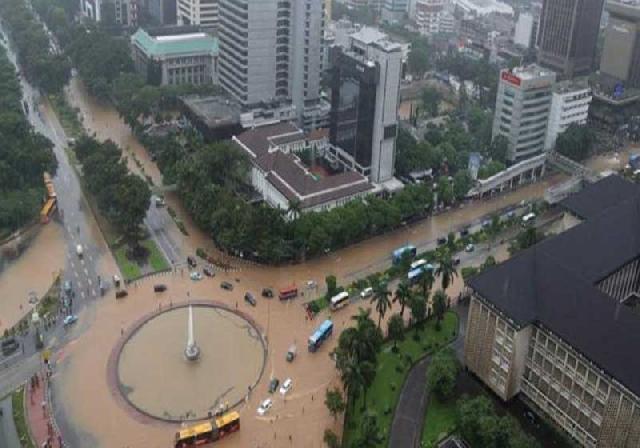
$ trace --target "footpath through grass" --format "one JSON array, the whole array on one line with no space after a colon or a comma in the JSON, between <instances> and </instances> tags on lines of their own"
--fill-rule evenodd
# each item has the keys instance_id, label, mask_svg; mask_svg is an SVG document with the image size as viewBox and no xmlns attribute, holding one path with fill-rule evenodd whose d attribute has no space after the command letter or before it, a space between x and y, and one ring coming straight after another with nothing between
<instances>
[{"instance_id":1,"label":"footpath through grass","mask_svg":"<svg viewBox=\"0 0 640 448\"><path fill-rule=\"evenodd\" d=\"M19 440L22 448L36 448L29 434L26 418L24 404L24 387L20 387L12 393L12 399L13 417Z\"/></svg>"},{"instance_id":2,"label":"footpath through grass","mask_svg":"<svg viewBox=\"0 0 640 448\"><path fill-rule=\"evenodd\" d=\"M376 376L374 382L367 392L367 401L365 409L364 402L364 397L360 397L354 404L350 403L347 413L342 446L350 448L360 435L360 431L363 415L366 410L375 411L381 435L385 438L379 447L387 447L392 417L404 382L411 367L422 357L435 351L450 342L456 335L458 323L458 316L453 312L447 312L442 323L442 327L439 332L435 330L436 323L434 319L427 320L422 330L418 331L418 341L414 339L415 329L407 329L404 340L397 344L398 350L397 354L392 351L393 343L389 342L384 344L381 352L378 356L378 363Z\"/></svg>"}]
</instances>

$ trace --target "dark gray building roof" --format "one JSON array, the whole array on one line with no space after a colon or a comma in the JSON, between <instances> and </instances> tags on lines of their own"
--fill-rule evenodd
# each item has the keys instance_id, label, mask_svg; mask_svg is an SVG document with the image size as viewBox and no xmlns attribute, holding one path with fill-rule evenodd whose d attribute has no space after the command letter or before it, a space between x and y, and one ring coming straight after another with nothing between
<instances>
[{"instance_id":1,"label":"dark gray building roof","mask_svg":"<svg viewBox=\"0 0 640 448\"><path fill-rule=\"evenodd\" d=\"M640 193L640 186L625 180L619 176L613 175L608 176L593 184L586 186L581 192L572 195L561 201L561 205L583 219L588 219L599 214L606 209L617 205L631 196Z\"/></svg>"},{"instance_id":2,"label":"dark gray building roof","mask_svg":"<svg viewBox=\"0 0 640 448\"><path fill-rule=\"evenodd\" d=\"M640 257L640 192L615 179L605 178L571 197L570 205L578 204L590 219L557 236L552 237L471 279L468 285L484 299L508 316L519 326L537 323L549 329L640 397L640 359L637 355L637 349L640 345L640 317L627 307L598 289L597 283L630 262ZM616 199L618 204L608 208L606 198ZM600 214L595 210L599 200L600 207ZM588 207L590 195L594 206Z\"/></svg>"}]
</instances>

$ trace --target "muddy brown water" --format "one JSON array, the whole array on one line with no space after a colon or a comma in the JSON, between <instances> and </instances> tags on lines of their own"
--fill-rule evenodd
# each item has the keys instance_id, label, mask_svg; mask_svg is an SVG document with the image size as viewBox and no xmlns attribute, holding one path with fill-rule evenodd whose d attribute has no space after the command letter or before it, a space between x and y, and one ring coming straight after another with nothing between
<instances>
[{"instance_id":1,"label":"muddy brown water","mask_svg":"<svg viewBox=\"0 0 640 448\"><path fill-rule=\"evenodd\" d=\"M231 407L242 401L247 394L249 387L253 388L261 376L265 360L265 347L262 339L256 328L239 315L219 307L207 306L193 306L195 341L200 349L200 358L195 361L185 360L184 353L187 337L188 308L184 307L164 312L152 318L135 331L122 349L118 364L118 373L121 391L130 403L143 412L155 417L168 420L189 420L206 418L209 411L214 411L221 403Z\"/></svg>"}]
</instances>

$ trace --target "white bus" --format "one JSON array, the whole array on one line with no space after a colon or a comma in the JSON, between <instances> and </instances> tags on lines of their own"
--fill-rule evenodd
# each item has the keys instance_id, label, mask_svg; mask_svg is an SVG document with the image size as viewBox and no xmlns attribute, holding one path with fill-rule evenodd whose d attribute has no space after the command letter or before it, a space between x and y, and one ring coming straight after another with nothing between
<instances>
[{"instance_id":1,"label":"white bus","mask_svg":"<svg viewBox=\"0 0 640 448\"><path fill-rule=\"evenodd\" d=\"M334 311L344 307L348 305L349 303L349 293L345 291L344 291L340 293L331 298L330 303L330 308Z\"/></svg>"},{"instance_id":2,"label":"white bus","mask_svg":"<svg viewBox=\"0 0 640 448\"><path fill-rule=\"evenodd\" d=\"M527 214L522 218L522 225L525 226L532 224L536 217L536 214L532 212Z\"/></svg>"},{"instance_id":3,"label":"white bus","mask_svg":"<svg viewBox=\"0 0 640 448\"><path fill-rule=\"evenodd\" d=\"M427 264L427 261L424 259L420 259L415 261L410 265L410 270L413 270L422 267Z\"/></svg>"}]
</instances>

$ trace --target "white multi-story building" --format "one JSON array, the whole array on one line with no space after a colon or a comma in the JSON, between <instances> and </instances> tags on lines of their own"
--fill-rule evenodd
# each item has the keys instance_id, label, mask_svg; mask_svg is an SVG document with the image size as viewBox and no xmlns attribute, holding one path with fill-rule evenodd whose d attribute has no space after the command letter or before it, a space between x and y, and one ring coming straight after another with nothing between
<instances>
[{"instance_id":1,"label":"white multi-story building","mask_svg":"<svg viewBox=\"0 0 640 448\"><path fill-rule=\"evenodd\" d=\"M119 25L131 27L136 27L138 23L138 18L139 0L81 0L80 5L83 16L98 22L106 21L115 23Z\"/></svg>"},{"instance_id":2,"label":"white multi-story building","mask_svg":"<svg viewBox=\"0 0 640 448\"><path fill-rule=\"evenodd\" d=\"M566 81L556 84L554 87L545 143L545 149L550 150L554 148L558 136L561 134L572 124L583 125L587 124L588 112L592 98L591 91L586 81Z\"/></svg>"},{"instance_id":3,"label":"white multi-story building","mask_svg":"<svg viewBox=\"0 0 640 448\"><path fill-rule=\"evenodd\" d=\"M219 32L220 48L219 77L221 86L247 109L274 102L290 101L295 108L299 125L311 128L323 125L328 113L328 105L320 99L320 80L323 67L322 63L325 22L324 2L311 0L288 1L268 0L220 0L220 17Z\"/></svg>"},{"instance_id":4,"label":"white multi-story building","mask_svg":"<svg viewBox=\"0 0 640 448\"><path fill-rule=\"evenodd\" d=\"M450 10L451 4L450 0L417 0L415 7L415 20L417 28L420 34L428 36L439 33L449 33L454 31L454 19Z\"/></svg>"},{"instance_id":5,"label":"white multi-story building","mask_svg":"<svg viewBox=\"0 0 640 448\"><path fill-rule=\"evenodd\" d=\"M514 44L518 45L525 48L530 48L533 43L534 29L534 17L531 13L525 12L520 13L515 27L513 40Z\"/></svg>"},{"instance_id":6,"label":"white multi-story building","mask_svg":"<svg viewBox=\"0 0 640 448\"><path fill-rule=\"evenodd\" d=\"M217 27L219 20L219 9L218 0L177 0L177 18L178 24L185 25L198 25L206 29L214 29Z\"/></svg>"},{"instance_id":7,"label":"white multi-story building","mask_svg":"<svg viewBox=\"0 0 640 448\"><path fill-rule=\"evenodd\" d=\"M525 67L517 67L512 70L504 69L500 74L492 133L494 139L499 135L506 137L509 143L508 160L514 163L539 154L545 150L545 140L551 104L552 92L556 77L555 72L542 68L537 65L533 64Z\"/></svg>"}]
</instances>

